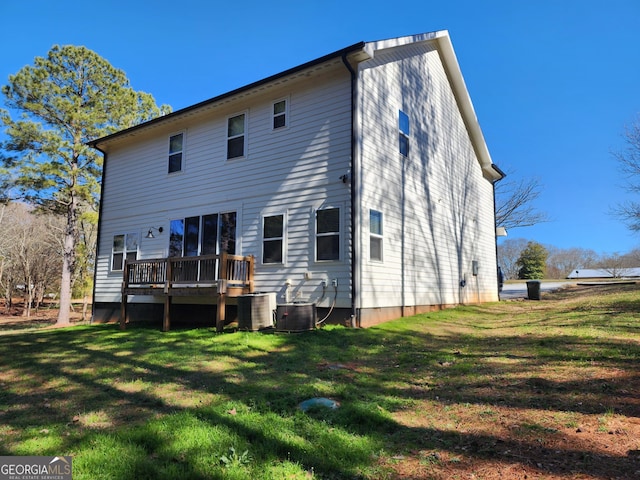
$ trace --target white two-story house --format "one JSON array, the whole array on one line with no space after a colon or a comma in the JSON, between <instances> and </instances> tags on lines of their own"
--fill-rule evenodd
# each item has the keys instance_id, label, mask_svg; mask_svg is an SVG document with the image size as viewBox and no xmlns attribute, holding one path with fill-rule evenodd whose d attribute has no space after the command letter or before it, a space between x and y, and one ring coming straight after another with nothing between
<instances>
[{"instance_id":1,"label":"white two-story house","mask_svg":"<svg viewBox=\"0 0 640 480\"><path fill-rule=\"evenodd\" d=\"M446 30L394 39L359 43L275 75L90 143L104 154L104 161L94 302L94 321L119 320L125 301L127 320L164 318L195 320L233 319L234 295L250 292L274 292L277 304L308 303L330 321L362 326L441 307L498 300L494 202L494 185L503 175L493 164ZM221 270L222 254L228 254L243 279L237 284ZM187 283L167 286L168 278L191 268ZM139 269L128 273L125 292L122 271L128 263Z\"/></svg>"}]
</instances>

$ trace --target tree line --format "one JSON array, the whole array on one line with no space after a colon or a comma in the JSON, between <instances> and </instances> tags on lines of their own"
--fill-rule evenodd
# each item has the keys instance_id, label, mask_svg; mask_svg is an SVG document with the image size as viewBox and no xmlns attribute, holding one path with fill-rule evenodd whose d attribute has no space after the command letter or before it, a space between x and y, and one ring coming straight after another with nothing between
<instances>
[{"instance_id":1,"label":"tree line","mask_svg":"<svg viewBox=\"0 0 640 480\"><path fill-rule=\"evenodd\" d=\"M498 247L498 262L506 279L566 278L574 271L584 269L601 269L607 272L613 277L618 276L624 269L640 267L640 247L624 254L598 254L594 250L576 247L563 249L550 245L543 245L537 242L520 238L504 240Z\"/></svg>"},{"instance_id":2,"label":"tree line","mask_svg":"<svg viewBox=\"0 0 640 480\"><path fill-rule=\"evenodd\" d=\"M37 309L41 305L45 295L51 291L57 291L61 257L60 253L61 247L58 233L62 228L62 224L57 217L46 215L38 216L31 213L28 206L20 203L0 204L0 271L0 288L7 313L12 309L15 293L20 293L25 299L24 316L30 316L32 306Z\"/></svg>"}]
</instances>

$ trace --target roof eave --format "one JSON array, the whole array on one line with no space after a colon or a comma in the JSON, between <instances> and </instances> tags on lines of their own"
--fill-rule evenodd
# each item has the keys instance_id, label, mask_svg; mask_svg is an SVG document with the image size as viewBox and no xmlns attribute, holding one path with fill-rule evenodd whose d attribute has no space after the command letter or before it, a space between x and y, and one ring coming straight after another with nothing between
<instances>
[{"instance_id":1,"label":"roof eave","mask_svg":"<svg viewBox=\"0 0 640 480\"><path fill-rule=\"evenodd\" d=\"M472 143L482 169L483 174L489 181L497 181L503 178L503 173L495 168L483 134L461 71L449 36L447 31L441 31L436 34L434 39L437 43L439 53L445 66L447 75L451 85Z\"/></svg>"},{"instance_id":2,"label":"roof eave","mask_svg":"<svg viewBox=\"0 0 640 480\"><path fill-rule=\"evenodd\" d=\"M343 57L359 50L364 50L365 42L360 42L289 69L217 96L173 112L153 119L103 137L87 142L88 146L100 150L99 145L104 144L119 137L131 134L135 132L156 126L160 124L169 122L198 110L238 95L284 78L334 59Z\"/></svg>"}]
</instances>

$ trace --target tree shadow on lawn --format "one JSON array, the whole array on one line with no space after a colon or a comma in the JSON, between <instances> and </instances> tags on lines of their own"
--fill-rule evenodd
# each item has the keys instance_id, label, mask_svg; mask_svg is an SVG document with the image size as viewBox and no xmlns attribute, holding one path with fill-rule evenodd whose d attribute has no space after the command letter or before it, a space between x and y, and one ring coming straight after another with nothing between
<instances>
[{"instance_id":1,"label":"tree shadow on lawn","mask_svg":"<svg viewBox=\"0 0 640 480\"><path fill-rule=\"evenodd\" d=\"M587 450L547 448L539 443L490 435L401 424L394 417L394 413L413 409L417 402L427 401L444 405L457 403L597 414L611 408L623 415L638 417L638 377L633 359L640 358L640 347L613 340L603 342L577 337L498 337L479 340L460 335L455 341L419 332L400 333L383 329L354 330L338 329L314 331L299 335L267 335L242 333L215 335L209 328L168 332L135 327L123 332L111 325L6 336L0 346L0 445L2 455L35 454L57 454L68 452L78 455L77 465L89 472L105 459L95 454L97 446L119 454L117 471L126 478L213 478L220 473L219 459L230 446L251 451L251 473L256 474L281 462L289 462L328 478L353 478L376 467L381 450L391 457L416 449L442 449L480 459L521 462L548 473L580 472L599 478L630 474L640 469L637 456L608 456ZM589 361L622 373L617 379L586 378L550 381L543 379L545 366ZM342 402L338 410L301 413L297 403L314 396L327 396ZM178 431L186 426L193 430L215 430L217 435L184 448ZM89 418L96 412L102 412L97 421Z\"/></svg>"}]
</instances>

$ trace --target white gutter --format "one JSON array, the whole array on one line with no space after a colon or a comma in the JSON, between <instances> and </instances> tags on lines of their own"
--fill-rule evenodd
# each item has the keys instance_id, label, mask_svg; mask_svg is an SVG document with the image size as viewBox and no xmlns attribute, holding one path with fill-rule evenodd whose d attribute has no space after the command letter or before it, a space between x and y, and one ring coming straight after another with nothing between
<instances>
[{"instance_id":1,"label":"white gutter","mask_svg":"<svg viewBox=\"0 0 640 480\"><path fill-rule=\"evenodd\" d=\"M449 35L447 31L436 32L436 40L438 47L438 51L441 57L455 97L462 114L463 119L482 169L485 178L491 181L496 181L502 178L500 172L493 168L493 163L470 97L451 42Z\"/></svg>"}]
</instances>

